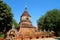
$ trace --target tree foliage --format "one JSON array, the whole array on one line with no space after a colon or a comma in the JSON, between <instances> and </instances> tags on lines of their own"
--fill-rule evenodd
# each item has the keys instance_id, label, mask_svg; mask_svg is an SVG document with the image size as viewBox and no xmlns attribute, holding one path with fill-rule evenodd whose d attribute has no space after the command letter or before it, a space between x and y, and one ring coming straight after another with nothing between
<instances>
[{"instance_id":1,"label":"tree foliage","mask_svg":"<svg viewBox=\"0 0 60 40\"><path fill-rule=\"evenodd\" d=\"M38 19L37 24L38 22L39 31L41 27L42 31L44 29L52 31L50 30L52 30L56 32L56 33L59 32L60 32L60 10L56 9L55 9L48 11L45 15Z\"/></svg>"},{"instance_id":2,"label":"tree foliage","mask_svg":"<svg viewBox=\"0 0 60 40\"><path fill-rule=\"evenodd\" d=\"M4 2L1 0L0 1L0 35L2 33L6 33L7 31L11 29L12 25L13 13L12 15L11 8L8 6L10 5L8 5Z\"/></svg>"}]
</instances>

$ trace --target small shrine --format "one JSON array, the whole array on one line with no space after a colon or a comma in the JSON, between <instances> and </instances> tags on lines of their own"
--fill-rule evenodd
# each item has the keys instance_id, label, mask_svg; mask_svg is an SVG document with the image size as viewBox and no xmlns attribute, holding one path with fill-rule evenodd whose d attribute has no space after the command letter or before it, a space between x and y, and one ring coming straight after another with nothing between
<instances>
[{"instance_id":1,"label":"small shrine","mask_svg":"<svg viewBox=\"0 0 60 40\"><path fill-rule=\"evenodd\" d=\"M17 37L17 31L14 27L14 23L11 30L8 31L10 32L7 32L7 35L6 40L13 40L16 35Z\"/></svg>"}]
</instances>

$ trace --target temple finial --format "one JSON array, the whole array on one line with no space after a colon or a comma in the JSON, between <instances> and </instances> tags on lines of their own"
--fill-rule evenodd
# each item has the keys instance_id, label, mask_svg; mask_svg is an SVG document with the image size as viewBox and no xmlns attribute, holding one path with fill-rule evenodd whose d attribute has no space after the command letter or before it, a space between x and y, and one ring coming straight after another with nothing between
<instances>
[{"instance_id":1,"label":"temple finial","mask_svg":"<svg viewBox=\"0 0 60 40\"><path fill-rule=\"evenodd\" d=\"M25 3L25 10L27 10L27 3Z\"/></svg>"},{"instance_id":2,"label":"temple finial","mask_svg":"<svg viewBox=\"0 0 60 40\"><path fill-rule=\"evenodd\" d=\"M15 28L13 23L12 25L12 29L14 29Z\"/></svg>"}]
</instances>

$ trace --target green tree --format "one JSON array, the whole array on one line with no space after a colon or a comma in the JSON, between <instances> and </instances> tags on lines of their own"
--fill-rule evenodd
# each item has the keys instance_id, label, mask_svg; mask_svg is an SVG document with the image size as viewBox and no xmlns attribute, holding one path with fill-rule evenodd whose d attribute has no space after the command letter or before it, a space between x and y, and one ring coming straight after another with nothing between
<instances>
[{"instance_id":1,"label":"green tree","mask_svg":"<svg viewBox=\"0 0 60 40\"><path fill-rule=\"evenodd\" d=\"M56 34L56 36L58 36L57 33L60 32L60 10L56 9L55 9L48 11L43 17L39 18L37 24L38 22L38 27L42 26L43 29L49 30L53 30ZM43 21L42 22L42 20L43 20ZM40 29L40 28L39 27L39 29Z\"/></svg>"},{"instance_id":2,"label":"green tree","mask_svg":"<svg viewBox=\"0 0 60 40\"><path fill-rule=\"evenodd\" d=\"M8 5L4 2L1 0L0 1L0 34L5 33L6 33L11 29L12 25L13 13L12 15L11 8L8 6L10 5Z\"/></svg>"},{"instance_id":3,"label":"green tree","mask_svg":"<svg viewBox=\"0 0 60 40\"><path fill-rule=\"evenodd\" d=\"M44 30L44 26L43 28L44 24L44 16L43 16L39 18L37 22L38 24L38 28L39 32L41 30L39 29Z\"/></svg>"}]
</instances>

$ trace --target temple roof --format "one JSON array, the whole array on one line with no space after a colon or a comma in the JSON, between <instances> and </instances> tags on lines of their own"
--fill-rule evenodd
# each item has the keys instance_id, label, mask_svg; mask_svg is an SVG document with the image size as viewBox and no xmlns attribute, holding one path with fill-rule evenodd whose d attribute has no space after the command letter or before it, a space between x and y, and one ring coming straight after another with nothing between
<instances>
[{"instance_id":1,"label":"temple roof","mask_svg":"<svg viewBox=\"0 0 60 40\"><path fill-rule=\"evenodd\" d=\"M23 16L31 17L28 12L26 7L22 15L21 14L21 18Z\"/></svg>"},{"instance_id":2,"label":"temple roof","mask_svg":"<svg viewBox=\"0 0 60 40\"><path fill-rule=\"evenodd\" d=\"M26 25L24 26L20 26L23 28L37 28L33 26L31 26L27 25L29 26Z\"/></svg>"},{"instance_id":3,"label":"temple roof","mask_svg":"<svg viewBox=\"0 0 60 40\"><path fill-rule=\"evenodd\" d=\"M25 23L21 23L23 24L19 27L26 28L36 28L31 24Z\"/></svg>"}]
</instances>

